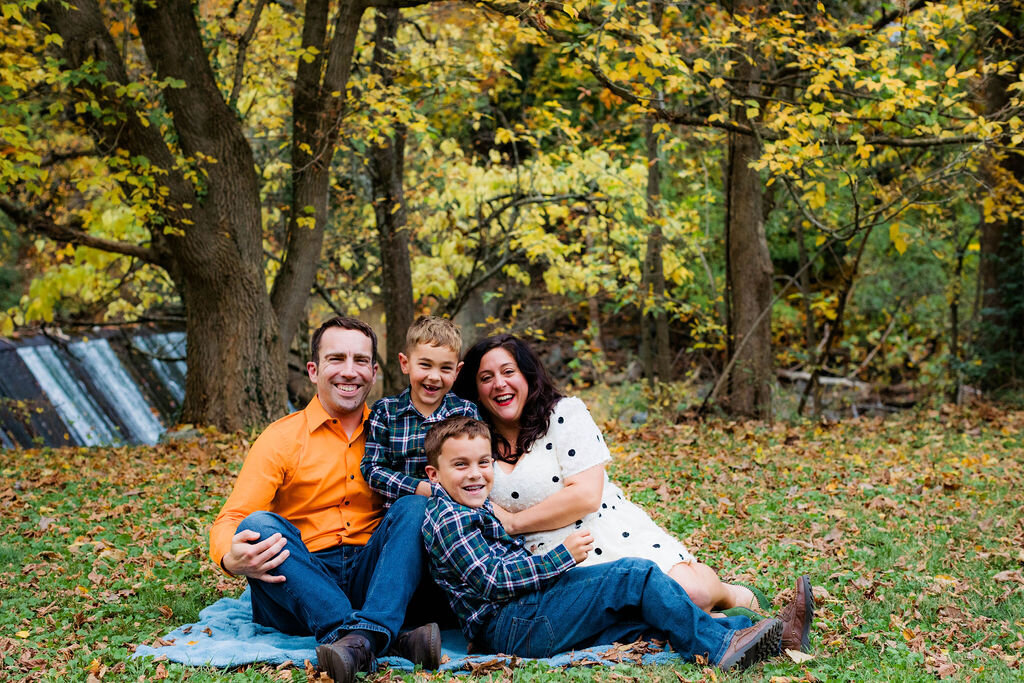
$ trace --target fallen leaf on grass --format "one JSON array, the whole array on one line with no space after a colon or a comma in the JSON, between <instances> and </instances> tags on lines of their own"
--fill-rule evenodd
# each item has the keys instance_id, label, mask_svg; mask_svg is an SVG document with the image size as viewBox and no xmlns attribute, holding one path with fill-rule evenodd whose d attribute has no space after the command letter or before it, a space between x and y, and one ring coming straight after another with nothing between
<instances>
[{"instance_id":1,"label":"fallen leaf on grass","mask_svg":"<svg viewBox=\"0 0 1024 683\"><path fill-rule=\"evenodd\" d=\"M168 673L162 662L157 665L156 670L154 674L154 678L160 680L168 678Z\"/></svg>"},{"instance_id":2,"label":"fallen leaf on grass","mask_svg":"<svg viewBox=\"0 0 1024 683\"><path fill-rule=\"evenodd\" d=\"M173 615L173 611L170 607L165 605L158 606L158 610L165 618L170 619Z\"/></svg>"},{"instance_id":3,"label":"fallen leaf on grass","mask_svg":"<svg viewBox=\"0 0 1024 683\"><path fill-rule=\"evenodd\" d=\"M797 650L790 649L786 648L785 653L794 663L801 664L813 660L814 656L810 654Z\"/></svg>"},{"instance_id":4,"label":"fallen leaf on grass","mask_svg":"<svg viewBox=\"0 0 1024 683\"><path fill-rule=\"evenodd\" d=\"M1014 570L1007 570L1000 572L993 577L994 581L999 582L1008 582L1013 581L1021 583L1024 583L1024 577L1019 569Z\"/></svg>"}]
</instances>

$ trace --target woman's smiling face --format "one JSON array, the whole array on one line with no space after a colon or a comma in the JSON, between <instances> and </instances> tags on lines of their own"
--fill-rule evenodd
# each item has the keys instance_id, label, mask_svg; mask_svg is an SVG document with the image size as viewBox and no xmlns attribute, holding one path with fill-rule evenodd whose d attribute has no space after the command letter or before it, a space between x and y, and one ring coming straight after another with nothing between
<instances>
[{"instance_id":1,"label":"woman's smiling face","mask_svg":"<svg viewBox=\"0 0 1024 683\"><path fill-rule=\"evenodd\" d=\"M497 426L513 427L517 429L529 392L528 383L511 353L503 347L496 347L482 356L476 379L479 403L492 417Z\"/></svg>"}]
</instances>

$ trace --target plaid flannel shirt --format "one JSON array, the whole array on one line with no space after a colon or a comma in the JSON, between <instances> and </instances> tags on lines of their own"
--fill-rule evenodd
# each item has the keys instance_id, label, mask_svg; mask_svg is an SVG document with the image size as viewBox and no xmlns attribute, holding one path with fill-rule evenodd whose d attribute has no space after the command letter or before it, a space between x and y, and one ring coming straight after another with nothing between
<instances>
[{"instance_id":1,"label":"plaid flannel shirt","mask_svg":"<svg viewBox=\"0 0 1024 683\"><path fill-rule=\"evenodd\" d=\"M423 449L425 435L433 425L449 417L465 415L481 419L476 405L449 392L444 396L440 405L430 416L424 417L412 403L410 389L406 388L399 396L381 398L375 403L371 411L365 452L360 469L369 486L385 498L384 506L388 507L399 497L415 493L418 484L425 479L426 458Z\"/></svg>"},{"instance_id":2,"label":"plaid flannel shirt","mask_svg":"<svg viewBox=\"0 0 1024 683\"><path fill-rule=\"evenodd\" d=\"M480 508L470 508L454 502L443 488L434 484L432 498L428 501L423 528L423 536L429 559L431 575L448 596L450 605L460 621L466 638L472 640L502 603L524 594L540 590L577 564L563 543L543 555L533 555L525 549L521 541L509 535L494 514L489 500Z\"/></svg>"}]
</instances>

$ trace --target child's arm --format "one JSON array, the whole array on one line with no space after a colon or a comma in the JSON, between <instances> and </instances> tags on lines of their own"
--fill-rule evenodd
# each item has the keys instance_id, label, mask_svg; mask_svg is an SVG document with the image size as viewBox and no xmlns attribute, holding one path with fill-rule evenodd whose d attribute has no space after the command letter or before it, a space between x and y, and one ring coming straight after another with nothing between
<instances>
[{"instance_id":1,"label":"child's arm","mask_svg":"<svg viewBox=\"0 0 1024 683\"><path fill-rule=\"evenodd\" d=\"M399 471L400 463L398 458L391 447L391 425L393 418L389 415L387 399L381 399L374 404L370 414L365 450L360 469L370 488L385 497L390 505L401 496L417 493L429 496L429 485L425 480L410 476ZM417 489L418 484L425 484L424 493Z\"/></svg>"},{"instance_id":2,"label":"child's arm","mask_svg":"<svg viewBox=\"0 0 1024 683\"><path fill-rule=\"evenodd\" d=\"M482 512L462 507L449 506L424 525L424 534L432 565L450 579L466 586L482 598L493 601L504 601L519 595L539 590L577 563L569 549L561 544L545 555L530 555L502 530L499 539L488 539L481 528L488 523Z\"/></svg>"}]
</instances>

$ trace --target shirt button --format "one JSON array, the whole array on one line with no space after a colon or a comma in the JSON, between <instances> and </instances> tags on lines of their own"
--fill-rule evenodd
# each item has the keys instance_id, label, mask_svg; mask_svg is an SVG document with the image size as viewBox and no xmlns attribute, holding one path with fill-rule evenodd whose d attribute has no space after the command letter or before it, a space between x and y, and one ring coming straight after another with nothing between
<instances>
[{"instance_id":1,"label":"shirt button","mask_svg":"<svg viewBox=\"0 0 1024 683\"><path fill-rule=\"evenodd\" d=\"M350 527L351 525L351 523L350 522L346 522L346 527Z\"/></svg>"},{"instance_id":2,"label":"shirt button","mask_svg":"<svg viewBox=\"0 0 1024 683\"><path fill-rule=\"evenodd\" d=\"M350 480L354 480L354 474L352 475L350 475Z\"/></svg>"},{"instance_id":3,"label":"shirt button","mask_svg":"<svg viewBox=\"0 0 1024 683\"><path fill-rule=\"evenodd\" d=\"M347 507L350 503L350 501L346 500L345 502L344 500L344 503Z\"/></svg>"}]
</instances>

